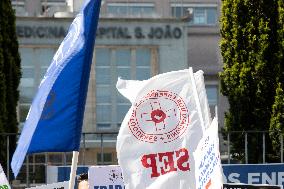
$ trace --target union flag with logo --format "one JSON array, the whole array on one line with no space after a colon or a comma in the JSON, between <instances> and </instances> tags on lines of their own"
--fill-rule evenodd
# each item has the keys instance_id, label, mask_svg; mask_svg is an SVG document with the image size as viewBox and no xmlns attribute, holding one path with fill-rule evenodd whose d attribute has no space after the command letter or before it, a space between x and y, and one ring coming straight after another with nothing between
<instances>
[{"instance_id":1,"label":"union flag with logo","mask_svg":"<svg viewBox=\"0 0 284 189\"><path fill-rule=\"evenodd\" d=\"M196 82L195 78L202 82L203 73L194 74L191 67L189 69L164 73L143 81L125 80L118 79L117 86L118 91L130 101L132 105L124 119L119 132L116 149L119 163L121 167L123 175L125 187L128 189L155 189L159 188L168 189L177 188L175 189L196 188L195 175L195 162L193 154L207 127L211 121L210 113L204 111L204 104L208 107L206 103L200 102L200 99L204 94L205 89L204 84L200 87L195 85L201 82ZM209 111L207 107L205 111ZM204 120L205 114L207 118Z\"/></svg>"}]
</instances>

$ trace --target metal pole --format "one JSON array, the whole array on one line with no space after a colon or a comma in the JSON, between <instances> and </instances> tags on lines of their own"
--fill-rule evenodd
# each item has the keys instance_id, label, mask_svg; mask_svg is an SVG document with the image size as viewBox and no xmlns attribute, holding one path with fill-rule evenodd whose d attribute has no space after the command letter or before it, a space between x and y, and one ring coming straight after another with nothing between
<instances>
[{"instance_id":1,"label":"metal pole","mask_svg":"<svg viewBox=\"0 0 284 189\"><path fill-rule=\"evenodd\" d=\"M265 132L263 132L263 163L265 163L265 154L266 150L265 139Z\"/></svg>"},{"instance_id":2,"label":"metal pole","mask_svg":"<svg viewBox=\"0 0 284 189\"><path fill-rule=\"evenodd\" d=\"M67 164L66 152L64 152L63 155L63 163L65 167Z\"/></svg>"},{"instance_id":3,"label":"metal pole","mask_svg":"<svg viewBox=\"0 0 284 189\"><path fill-rule=\"evenodd\" d=\"M104 155L103 152L104 154L103 143L103 135L101 132L101 160L102 164L104 164L104 160L103 157L104 159Z\"/></svg>"},{"instance_id":4,"label":"metal pole","mask_svg":"<svg viewBox=\"0 0 284 189\"><path fill-rule=\"evenodd\" d=\"M247 137L247 131L245 134L245 162L247 165L248 161L248 151L247 144L248 146Z\"/></svg>"},{"instance_id":5,"label":"metal pole","mask_svg":"<svg viewBox=\"0 0 284 189\"><path fill-rule=\"evenodd\" d=\"M9 178L10 174L10 170L9 163L10 165L9 161L10 162L9 158L10 154L9 147L9 138L10 138L8 134L7 137L7 178L9 182L11 180Z\"/></svg>"},{"instance_id":6,"label":"metal pole","mask_svg":"<svg viewBox=\"0 0 284 189\"><path fill-rule=\"evenodd\" d=\"M283 163L283 135L282 133L280 137L281 143L281 163Z\"/></svg>"},{"instance_id":7,"label":"metal pole","mask_svg":"<svg viewBox=\"0 0 284 189\"><path fill-rule=\"evenodd\" d=\"M127 17L129 17L130 16L129 11L129 0L127 0Z\"/></svg>"},{"instance_id":8,"label":"metal pole","mask_svg":"<svg viewBox=\"0 0 284 189\"><path fill-rule=\"evenodd\" d=\"M181 17L184 17L184 13L183 0L181 0L181 8L182 6L181 11L181 15L182 13Z\"/></svg>"},{"instance_id":9,"label":"metal pole","mask_svg":"<svg viewBox=\"0 0 284 189\"><path fill-rule=\"evenodd\" d=\"M228 164L230 164L230 134L228 131L227 138L227 142L228 140L227 144L228 158Z\"/></svg>"},{"instance_id":10,"label":"metal pole","mask_svg":"<svg viewBox=\"0 0 284 189\"><path fill-rule=\"evenodd\" d=\"M83 165L85 165L85 156L86 146L85 137L85 133L83 133Z\"/></svg>"},{"instance_id":11,"label":"metal pole","mask_svg":"<svg viewBox=\"0 0 284 189\"><path fill-rule=\"evenodd\" d=\"M45 182L47 183L48 182L47 178L47 174L48 160L48 156L47 152L44 153L45 159Z\"/></svg>"},{"instance_id":12,"label":"metal pole","mask_svg":"<svg viewBox=\"0 0 284 189\"><path fill-rule=\"evenodd\" d=\"M177 17L177 6L178 8L177 2L178 4L177 0L175 0L176 6L174 8L174 15L176 19Z\"/></svg>"},{"instance_id":13,"label":"metal pole","mask_svg":"<svg viewBox=\"0 0 284 189\"><path fill-rule=\"evenodd\" d=\"M30 184L29 179L30 179L29 176L30 178L29 171L29 155L27 155L26 158L26 184L28 189L30 186Z\"/></svg>"}]
</instances>

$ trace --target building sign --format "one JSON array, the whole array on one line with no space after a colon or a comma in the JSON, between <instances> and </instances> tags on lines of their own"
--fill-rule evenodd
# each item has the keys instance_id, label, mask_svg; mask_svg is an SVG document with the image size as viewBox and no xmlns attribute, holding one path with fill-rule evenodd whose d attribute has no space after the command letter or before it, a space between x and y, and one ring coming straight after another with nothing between
<instances>
[{"instance_id":1,"label":"building sign","mask_svg":"<svg viewBox=\"0 0 284 189\"><path fill-rule=\"evenodd\" d=\"M239 183L256 184L260 184L279 185L284 185L284 164L251 164L247 165L243 164L239 164L237 165L223 165L224 179L224 183Z\"/></svg>"},{"instance_id":2,"label":"building sign","mask_svg":"<svg viewBox=\"0 0 284 189\"><path fill-rule=\"evenodd\" d=\"M174 27L170 25L165 25L167 26L161 26L155 27L145 28L138 26L133 28L123 27L109 26L111 27L99 27L97 33L97 38L104 38L123 39L134 39L132 38L139 39L147 39L145 38L152 39L180 39L182 36L182 32L181 28L178 27ZM130 30L133 29L132 31Z\"/></svg>"},{"instance_id":3,"label":"building sign","mask_svg":"<svg viewBox=\"0 0 284 189\"><path fill-rule=\"evenodd\" d=\"M16 26L16 32L18 37L21 38L63 38L65 37L67 33L67 29L65 27L61 26L36 26L22 25L18 25L20 26Z\"/></svg>"},{"instance_id":4,"label":"building sign","mask_svg":"<svg viewBox=\"0 0 284 189\"><path fill-rule=\"evenodd\" d=\"M225 183L235 186L241 183L245 183L249 185L257 185L261 184L284 186L284 164L227 164L222 166L224 174L223 177ZM58 182L70 179L69 178L70 172L70 167L56 166L48 166L47 171L47 179L51 182ZM77 175L81 173L86 172L90 168L87 166L84 167L79 167L80 171L79 173L77 169ZM51 172L49 167L53 167L55 170ZM237 189L239 187L230 188L230 187L226 189ZM54 177L53 180L48 179L50 177ZM263 189L269 189L264 187ZM276 187L271 189L277 189ZM239 188L240 189L244 188Z\"/></svg>"},{"instance_id":5,"label":"building sign","mask_svg":"<svg viewBox=\"0 0 284 189\"><path fill-rule=\"evenodd\" d=\"M282 186L268 185L255 185L239 184L224 184L223 187L223 189L280 189L284 188Z\"/></svg>"},{"instance_id":6,"label":"building sign","mask_svg":"<svg viewBox=\"0 0 284 189\"><path fill-rule=\"evenodd\" d=\"M125 27L123 26L102 26L98 28L97 33L97 38L104 39L136 39L140 40L147 39L180 39L182 36L182 28L170 25L166 25L164 26L152 26L148 27L136 26L132 27L130 26ZM67 33L67 26L52 25L46 26L41 25L36 26L32 25L25 24L27 25L16 25L16 31L18 38L25 38L30 39L34 38L43 39L60 39L65 37Z\"/></svg>"}]
</instances>

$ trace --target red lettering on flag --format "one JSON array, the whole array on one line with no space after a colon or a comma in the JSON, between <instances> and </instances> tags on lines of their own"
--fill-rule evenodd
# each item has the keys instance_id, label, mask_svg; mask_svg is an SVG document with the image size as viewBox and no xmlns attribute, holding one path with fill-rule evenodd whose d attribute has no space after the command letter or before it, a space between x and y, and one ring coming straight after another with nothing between
<instances>
[{"instance_id":1,"label":"red lettering on flag","mask_svg":"<svg viewBox=\"0 0 284 189\"><path fill-rule=\"evenodd\" d=\"M141 159L142 164L146 169L151 168L151 178L156 177L160 177L158 176L162 175L179 170L185 172L190 170L189 159L189 154L187 148L183 148L176 151L170 152L163 152L155 154L151 154L143 155Z\"/></svg>"}]
</instances>

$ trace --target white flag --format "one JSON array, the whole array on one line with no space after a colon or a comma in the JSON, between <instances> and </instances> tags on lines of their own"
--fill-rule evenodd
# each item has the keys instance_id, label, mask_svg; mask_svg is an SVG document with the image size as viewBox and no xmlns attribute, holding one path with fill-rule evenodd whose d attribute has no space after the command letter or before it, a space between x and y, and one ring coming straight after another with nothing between
<instances>
[{"instance_id":1,"label":"white flag","mask_svg":"<svg viewBox=\"0 0 284 189\"><path fill-rule=\"evenodd\" d=\"M216 118L214 118L210 126L206 131L195 152L194 151L195 167L196 167L195 172L196 183L197 183L196 189L221 189L223 186L223 179L222 177L223 173L221 163L219 148L218 127L218 123Z\"/></svg>"},{"instance_id":2,"label":"white flag","mask_svg":"<svg viewBox=\"0 0 284 189\"><path fill-rule=\"evenodd\" d=\"M200 104L192 69L171 72L159 75L144 81L129 81L119 80L117 84L117 89L132 102L132 106L124 119L119 132L117 144L117 151L118 161L122 170L126 189L155 189L159 188L168 189L176 189L195 188L195 165L193 157L193 153L203 135L204 130L204 126Z\"/></svg>"},{"instance_id":3,"label":"white flag","mask_svg":"<svg viewBox=\"0 0 284 189\"><path fill-rule=\"evenodd\" d=\"M0 188L3 189L11 189L11 188L5 174L1 165L0 163Z\"/></svg>"},{"instance_id":4,"label":"white flag","mask_svg":"<svg viewBox=\"0 0 284 189\"><path fill-rule=\"evenodd\" d=\"M205 128L208 128L210 125L212 121L211 116L210 110L208 102L206 90L205 86L204 81L203 71L200 70L195 73L194 72L194 77L198 94L199 99L201 107L202 116L204 121Z\"/></svg>"}]
</instances>

